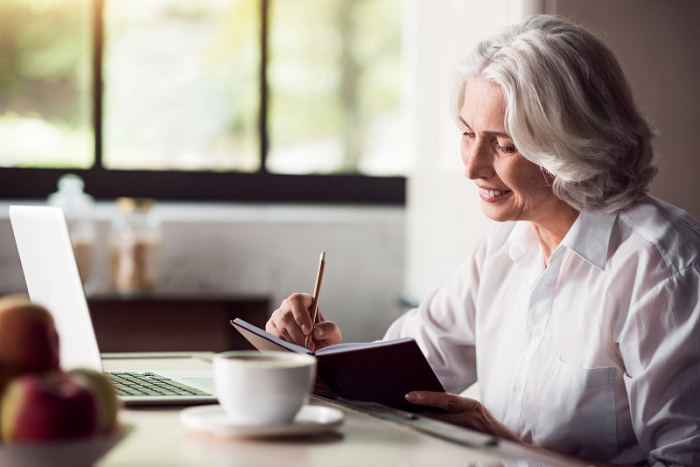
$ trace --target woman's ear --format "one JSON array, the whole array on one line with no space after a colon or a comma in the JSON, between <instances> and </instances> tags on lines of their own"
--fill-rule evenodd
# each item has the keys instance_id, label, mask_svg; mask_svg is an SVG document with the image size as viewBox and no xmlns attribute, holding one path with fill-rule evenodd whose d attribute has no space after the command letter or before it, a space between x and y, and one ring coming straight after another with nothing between
<instances>
[{"instance_id":1,"label":"woman's ear","mask_svg":"<svg viewBox=\"0 0 700 467\"><path fill-rule=\"evenodd\" d=\"M556 178L556 176L545 168L540 166L540 170L543 177L543 180L547 186L552 186Z\"/></svg>"}]
</instances>

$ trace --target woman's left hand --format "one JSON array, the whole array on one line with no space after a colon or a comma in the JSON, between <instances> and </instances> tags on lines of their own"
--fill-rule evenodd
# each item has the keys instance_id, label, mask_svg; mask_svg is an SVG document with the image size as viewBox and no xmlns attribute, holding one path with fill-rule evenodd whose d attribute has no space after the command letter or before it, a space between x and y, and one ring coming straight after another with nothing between
<instances>
[{"instance_id":1,"label":"woman's left hand","mask_svg":"<svg viewBox=\"0 0 700 467\"><path fill-rule=\"evenodd\" d=\"M426 413L422 414L431 418L496 436L503 439L520 442L517 436L491 414L481 403L476 400L449 393L422 391L412 391L406 395L406 400L411 403L419 405L435 407L445 410L448 414Z\"/></svg>"}]
</instances>

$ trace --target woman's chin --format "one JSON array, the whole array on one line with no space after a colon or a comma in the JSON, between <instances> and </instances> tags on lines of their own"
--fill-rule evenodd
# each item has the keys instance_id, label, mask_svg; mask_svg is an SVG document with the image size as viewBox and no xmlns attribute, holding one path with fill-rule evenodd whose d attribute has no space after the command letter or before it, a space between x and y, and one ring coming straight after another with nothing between
<instances>
[{"instance_id":1,"label":"woman's chin","mask_svg":"<svg viewBox=\"0 0 700 467\"><path fill-rule=\"evenodd\" d=\"M504 209L504 207L499 206L495 206L491 203L486 202L482 201L482 211L486 217L494 221L499 222L504 222L508 221L517 220L517 216L509 209Z\"/></svg>"}]
</instances>

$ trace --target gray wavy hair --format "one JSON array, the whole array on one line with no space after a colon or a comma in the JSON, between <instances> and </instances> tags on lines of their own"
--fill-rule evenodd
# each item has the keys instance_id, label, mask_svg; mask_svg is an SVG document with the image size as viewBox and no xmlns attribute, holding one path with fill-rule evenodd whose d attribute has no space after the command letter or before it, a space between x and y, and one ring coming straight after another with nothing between
<instances>
[{"instance_id":1,"label":"gray wavy hair","mask_svg":"<svg viewBox=\"0 0 700 467\"><path fill-rule=\"evenodd\" d=\"M630 86L618 62L607 46L584 28L555 16L541 15L530 19L480 43L457 64L455 101L456 117L460 113L467 81L478 76L487 79L501 86L506 103L505 127L522 155L551 174L553 190L556 196L576 209L597 208L610 212L628 208L645 195L649 183L657 173L651 141L654 133L635 105Z\"/></svg>"}]
</instances>

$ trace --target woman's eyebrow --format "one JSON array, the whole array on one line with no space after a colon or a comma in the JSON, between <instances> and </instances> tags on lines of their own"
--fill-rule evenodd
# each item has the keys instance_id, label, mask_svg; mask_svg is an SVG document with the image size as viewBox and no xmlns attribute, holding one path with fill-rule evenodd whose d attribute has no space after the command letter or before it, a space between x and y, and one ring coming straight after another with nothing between
<instances>
[{"instance_id":1,"label":"woman's eyebrow","mask_svg":"<svg viewBox=\"0 0 700 467\"><path fill-rule=\"evenodd\" d=\"M508 134L504 132L494 131L484 131L483 133L487 134L491 136L501 137L511 139L513 138ZM463 125L470 129L472 129L460 115L458 119Z\"/></svg>"},{"instance_id":2,"label":"woman's eyebrow","mask_svg":"<svg viewBox=\"0 0 700 467\"><path fill-rule=\"evenodd\" d=\"M484 133L494 136L506 138L511 139L513 138L508 134L503 132L491 131L485 131Z\"/></svg>"}]
</instances>

